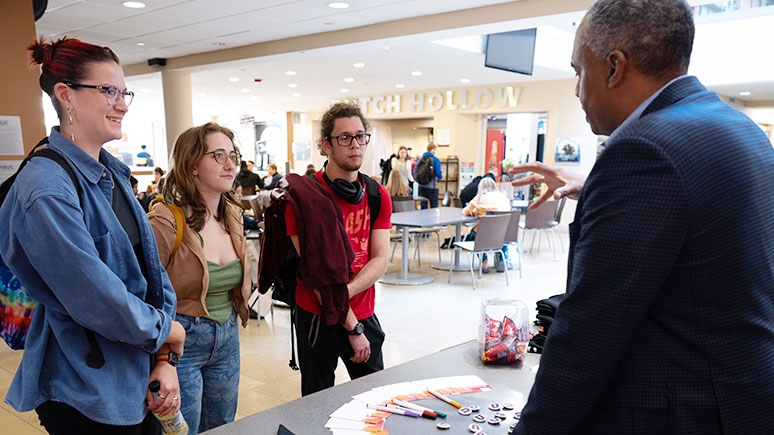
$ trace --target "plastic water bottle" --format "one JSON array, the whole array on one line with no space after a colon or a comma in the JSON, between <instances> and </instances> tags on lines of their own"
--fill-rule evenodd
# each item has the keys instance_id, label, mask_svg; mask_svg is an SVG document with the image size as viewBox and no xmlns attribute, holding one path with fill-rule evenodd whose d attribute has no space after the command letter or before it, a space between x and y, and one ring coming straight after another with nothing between
<instances>
[{"instance_id":1,"label":"plastic water bottle","mask_svg":"<svg viewBox=\"0 0 774 435\"><path fill-rule=\"evenodd\" d=\"M189 428L181 412L175 414L172 412L164 416L154 413L155 417L159 420L162 426L163 433L167 435L187 435L189 432ZM154 400L160 389L160 385L159 381L155 380L149 383L148 388L153 394Z\"/></svg>"}]
</instances>

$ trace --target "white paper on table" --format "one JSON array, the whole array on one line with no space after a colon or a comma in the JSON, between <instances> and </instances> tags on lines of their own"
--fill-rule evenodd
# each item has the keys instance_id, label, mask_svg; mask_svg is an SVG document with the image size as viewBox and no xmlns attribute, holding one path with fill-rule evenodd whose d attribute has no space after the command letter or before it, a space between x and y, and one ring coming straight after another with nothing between
<instances>
[{"instance_id":1,"label":"white paper on table","mask_svg":"<svg viewBox=\"0 0 774 435\"><path fill-rule=\"evenodd\" d=\"M329 415L330 418L345 419L354 421L363 422L373 414L378 411L367 407L366 403L353 400L343 405Z\"/></svg>"}]
</instances>

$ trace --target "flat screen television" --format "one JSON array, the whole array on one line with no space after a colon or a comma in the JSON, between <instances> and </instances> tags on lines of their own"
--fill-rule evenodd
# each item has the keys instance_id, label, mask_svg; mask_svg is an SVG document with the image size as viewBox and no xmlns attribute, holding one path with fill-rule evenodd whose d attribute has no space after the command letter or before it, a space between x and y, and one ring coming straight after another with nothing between
<instances>
[{"instance_id":1,"label":"flat screen television","mask_svg":"<svg viewBox=\"0 0 774 435\"><path fill-rule=\"evenodd\" d=\"M526 75L532 75L536 37L536 28L492 34L487 35L485 47L485 66L502 70L509 71Z\"/></svg>"}]
</instances>

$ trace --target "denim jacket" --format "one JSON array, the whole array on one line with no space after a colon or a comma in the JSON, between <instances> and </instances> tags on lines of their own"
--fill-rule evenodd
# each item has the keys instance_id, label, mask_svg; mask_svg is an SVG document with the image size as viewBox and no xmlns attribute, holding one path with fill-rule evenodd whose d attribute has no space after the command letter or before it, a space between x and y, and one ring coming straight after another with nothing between
<instances>
[{"instance_id":1,"label":"denim jacket","mask_svg":"<svg viewBox=\"0 0 774 435\"><path fill-rule=\"evenodd\" d=\"M144 403L150 372L151 355L162 345L169 333L176 308L175 293L159 261L154 235L145 214L133 196L129 181L130 170L102 148L98 162L53 128L48 147L60 153L70 164L83 191L81 199L67 172L55 162L46 158L33 158L20 173L0 210L0 254L17 277L39 304L31 323L22 360L5 399L17 411L28 411L49 400L66 403L93 420L112 425L128 425L140 423L147 412ZM124 194L139 226L149 281L144 278L129 238L112 210L112 194ZM86 361L89 345L85 328L94 331L106 363L98 369L88 367Z\"/></svg>"}]
</instances>

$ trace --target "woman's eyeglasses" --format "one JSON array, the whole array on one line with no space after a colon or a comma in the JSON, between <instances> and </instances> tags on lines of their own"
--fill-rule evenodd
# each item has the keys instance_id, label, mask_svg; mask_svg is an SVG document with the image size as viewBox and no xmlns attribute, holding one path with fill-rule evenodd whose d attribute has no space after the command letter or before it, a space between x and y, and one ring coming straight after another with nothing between
<instances>
[{"instance_id":1,"label":"woman's eyeglasses","mask_svg":"<svg viewBox=\"0 0 774 435\"><path fill-rule=\"evenodd\" d=\"M75 88L82 88L95 89L103 93L106 97L107 103L110 105L114 105L118 103L119 99L123 98L126 105L129 106L133 99L134 93L130 91L120 91L117 87L111 86L90 85L67 82L65 83L68 87Z\"/></svg>"},{"instance_id":2,"label":"woman's eyeglasses","mask_svg":"<svg viewBox=\"0 0 774 435\"><path fill-rule=\"evenodd\" d=\"M355 140L359 145L364 146L370 142L371 134L366 134L348 135L344 135L334 136L329 136L328 140L335 139L338 145L344 147L351 146L353 140Z\"/></svg>"},{"instance_id":3,"label":"woman's eyeglasses","mask_svg":"<svg viewBox=\"0 0 774 435\"><path fill-rule=\"evenodd\" d=\"M233 151L229 153L222 149L215 150L205 153L205 155L210 154L214 157L215 161L219 164L225 164L228 158L234 163L238 167L241 161L241 156L238 152Z\"/></svg>"}]
</instances>

